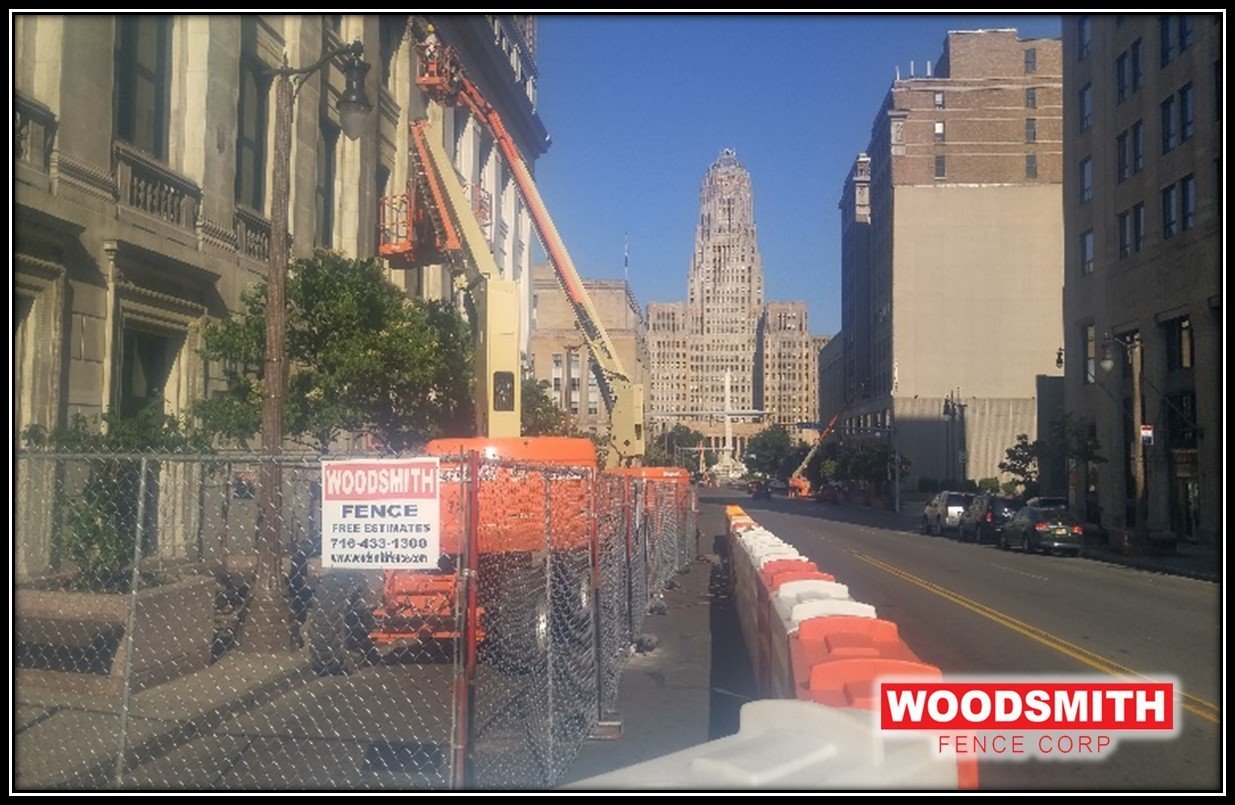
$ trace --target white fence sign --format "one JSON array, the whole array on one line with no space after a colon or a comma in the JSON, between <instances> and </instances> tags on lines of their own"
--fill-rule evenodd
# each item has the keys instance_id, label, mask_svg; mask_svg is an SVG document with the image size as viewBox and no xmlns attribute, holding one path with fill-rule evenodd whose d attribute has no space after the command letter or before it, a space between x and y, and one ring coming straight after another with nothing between
<instances>
[{"instance_id":1,"label":"white fence sign","mask_svg":"<svg viewBox=\"0 0 1235 805\"><path fill-rule=\"evenodd\" d=\"M322 567L348 569L430 569L436 567L440 558L440 495L438 458L420 457L415 458L326 461L322 463Z\"/></svg>"}]
</instances>

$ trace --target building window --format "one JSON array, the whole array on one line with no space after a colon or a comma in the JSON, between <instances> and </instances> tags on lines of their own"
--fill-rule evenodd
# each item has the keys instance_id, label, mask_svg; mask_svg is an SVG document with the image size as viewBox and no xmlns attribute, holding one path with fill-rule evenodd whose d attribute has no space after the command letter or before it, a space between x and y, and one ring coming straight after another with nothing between
<instances>
[{"instance_id":1,"label":"building window","mask_svg":"<svg viewBox=\"0 0 1235 805\"><path fill-rule=\"evenodd\" d=\"M1144 133L1142 121L1138 121L1133 124L1131 129L1132 141L1132 170L1135 174L1144 168Z\"/></svg>"},{"instance_id":2,"label":"building window","mask_svg":"<svg viewBox=\"0 0 1235 805\"><path fill-rule=\"evenodd\" d=\"M1025 73L1032 73L1036 72L1036 48L1028 48L1025 50L1024 65Z\"/></svg>"},{"instance_id":3,"label":"building window","mask_svg":"<svg viewBox=\"0 0 1235 805\"><path fill-rule=\"evenodd\" d=\"M1187 15L1180 14L1178 19L1179 35L1179 50L1181 53L1192 45L1193 41L1193 31L1191 18Z\"/></svg>"},{"instance_id":4,"label":"building window","mask_svg":"<svg viewBox=\"0 0 1235 805\"><path fill-rule=\"evenodd\" d=\"M946 158L943 156L935 156L935 178L938 179L946 178Z\"/></svg>"},{"instance_id":5,"label":"building window","mask_svg":"<svg viewBox=\"0 0 1235 805\"><path fill-rule=\"evenodd\" d=\"M1193 86L1190 81L1179 91L1180 117L1180 143L1185 142L1191 139L1194 133L1194 97Z\"/></svg>"},{"instance_id":6,"label":"building window","mask_svg":"<svg viewBox=\"0 0 1235 805\"><path fill-rule=\"evenodd\" d=\"M1036 118L1027 118L1025 121L1025 139L1027 143L1031 143L1036 142Z\"/></svg>"},{"instance_id":7,"label":"building window","mask_svg":"<svg viewBox=\"0 0 1235 805\"><path fill-rule=\"evenodd\" d=\"M1037 101L1036 88L1030 87L1025 90L1025 108L1032 109L1037 109Z\"/></svg>"},{"instance_id":8,"label":"building window","mask_svg":"<svg viewBox=\"0 0 1235 805\"><path fill-rule=\"evenodd\" d=\"M134 15L117 15L114 57L114 122L116 138L133 145L160 159L167 158L170 72L170 46L171 20L170 16Z\"/></svg>"},{"instance_id":9,"label":"building window","mask_svg":"<svg viewBox=\"0 0 1235 805\"><path fill-rule=\"evenodd\" d=\"M1138 253L1142 250L1147 229L1147 224L1145 207L1143 203L1138 203L1133 208L1132 214L1133 240L1133 251Z\"/></svg>"},{"instance_id":10,"label":"building window","mask_svg":"<svg viewBox=\"0 0 1235 805\"><path fill-rule=\"evenodd\" d=\"M170 336L125 327L123 334L122 354L119 383L120 390L119 414L122 419L132 417L148 407L157 406L161 411L164 405L165 389L171 373L176 350Z\"/></svg>"},{"instance_id":11,"label":"building window","mask_svg":"<svg viewBox=\"0 0 1235 805\"><path fill-rule=\"evenodd\" d=\"M1168 153L1176 147L1176 135L1174 109L1174 100L1173 96L1163 101L1160 108L1161 126L1161 142L1163 155Z\"/></svg>"},{"instance_id":12,"label":"building window","mask_svg":"<svg viewBox=\"0 0 1235 805\"><path fill-rule=\"evenodd\" d=\"M1172 184L1161 191L1161 200L1163 231L1164 240L1173 237L1176 232L1176 186Z\"/></svg>"},{"instance_id":13,"label":"building window","mask_svg":"<svg viewBox=\"0 0 1235 805\"><path fill-rule=\"evenodd\" d=\"M1096 352L1096 334L1094 325L1088 324L1083 327L1083 338L1085 345L1085 371L1084 384L1093 384L1096 378L1095 374Z\"/></svg>"},{"instance_id":14,"label":"building window","mask_svg":"<svg viewBox=\"0 0 1235 805\"><path fill-rule=\"evenodd\" d=\"M941 143L945 141L945 125L943 121L936 121L934 124L934 141L937 143Z\"/></svg>"},{"instance_id":15,"label":"building window","mask_svg":"<svg viewBox=\"0 0 1235 805\"><path fill-rule=\"evenodd\" d=\"M1126 51L1118 56L1116 60L1115 70L1117 103L1122 103L1127 97L1129 86L1129 77L1128 70L1129 66L1127 53Z\"/></svg>"},{"instance_id":16,"label":"building window","mask_svg":"<svg viewBox=\"0 0 1235 805\"><path fill-rule=\"evenodd\" d=\"M1089 16L1085 15L1078 20L1078 61L1084 61L1089 55L1091 47L1092 31L1092 22Z\"/></svg>"},{"instance_id":17,"label":"building window","mask_svg":"<svg viewBox=\"0 0 1235 805\"><path fill-rule=\"evenodd\" d=\"M945 97L943 91L934 91L934 107L937 109L941 109L945 108Z\"/></svg>"},{"instance_id":18,"label":"building window","mask_svg":"<svg viewBox=\"0 0 1235 805\"><path fill-rule=\"evenodd\" d=\"M1094 235L1091 228L1082 233L1080 237L1080 256L1081 270L1082 274L1091 274L1094 268Z\"/></svg>"},{"instance_id":19,"label":"building window","mask_svg":"<svg viewBox=\"0 0 1235 805\"><path fill-rule=\"evenodd\" d=\"M315 235L315 246L328 249L333 247L333 233L335 196L336 150L340 130L327 120L322 120L319 129L319 140L317 146L317 163L315 197L316 228Z\"/></svg>"},{"instance_id":20,"label":"building window","mask_svg":"<svg viewBox=\"0 0 1235 805\"><path fill-rule=\"evenodd\" d=\"M1159 18L1160 38L1160 66L1164 68L1174 59L1174 41L1171 30L1171 19L1170 15L1163 15Z\"/></svg>"},{"instance_id":21,"label":"building window","mask_svg":"<svg viewBox=\"0 0 1235 805\"><path fill-rule=\"evenodd\" d=\"M1117 181L1122 182L1126 180L1130 174L1130 147L1129 134L1126 130L1117 137L1116 158L1117 156Z\"/></svg>"},{"instance_id":22,"label":"building window","mask_svg":"<svg viewBox=\"0 0 1235 805\"><path fill-rule=\"evenodd\" d=\"M1093 108L1092 86L1087 84L1079 91L1079 121L1080 131L1084 131L1090 128L1092 124Z\"/></svg>"},{"instance_id":23,"label":"building window","mask_svg":"<svg viewBox=\"0 0 1235 805\"><path fill-rule=\"evenodd\" d=\"M1143 80L1143 75L1141 51L1142 51L1141 42L1139 38L1130 45L1132 89L1133 93L1142 86Z\"/></svg>"},{"instance_id":24,"label":"building window","mask_svg":"<svg viewBox=\"0 0 1235 805\"><path fill-rule=\"evenodd\" d=\"M1195 177L1190 173L1180 181L1181 225L1181 230L1187 230L1193 228L1195 221Z\"/></svg>"},{"instance_id":25,"label":"building window","mask_svg":"<svg viewBox=\"0 0 1235 805\"><path fill-rule=\"evenodd\" d=\"M235 201L260 214L264 208L265 153L269 81L268 73L257 57L256 30L256 17L249 16L242 19L242 30L237 127Z\"/></svg>"},{"instance_id":26,"label":"building window","mask_svg":"<svg viewBox=\"0 0 1235 805\"><path fill-rule=\"evenodd\" d=\"M1118 215L1118 253L1120 258L1125 258L1129 255L1131 247L1131 212L1125 211Z\"/></svg>"},{"instance_id":27,"label":"building window","mask_svg":"<svg viewBox=\"0 0 1235 805\"><path fill-rule=\"evenodd\" d=\"M1038 170L1036 154L1026 154L1025 171L1027 178L1037 178Z\"/></svg>"},{"instance_id":28,"label":"building window","mask_svg":"<svg viewBox=\"0 0 1235 805\"><path fill-rule=\"evenodd\" d=\"M1164 326L1166 331L1166 362L1168 371L1173 371L1179 369L1193 368L1194 362L1193 336L1188 315L1167 321Z\"/></svg>"},{"instance_id":29,"label":"building window","mask_svg":"<svg viewBox=\"0 0 1235 805\"><path fill-rule=\"evenodd\" d=\"M1092 198L1093 184L1092 163L1090 158L1087 157L1079 163L1080 181L1080 199L1081 203L1089 202Z\"/></svg>"}]
</instances>

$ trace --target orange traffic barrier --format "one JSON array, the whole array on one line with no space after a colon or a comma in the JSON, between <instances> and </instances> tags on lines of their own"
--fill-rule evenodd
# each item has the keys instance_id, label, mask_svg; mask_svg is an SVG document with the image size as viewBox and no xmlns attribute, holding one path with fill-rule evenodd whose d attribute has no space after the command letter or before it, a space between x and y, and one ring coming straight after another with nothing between
<instances>
[{"instance_id":1,"label":"orange traffic barrier","mask_svg":"<svg viewBox=\"0 0 1235 805\"><path fill-rule=\"evenodd\" d=\"M881 619L838 616L811 619L801 623L796 634L790 635L790 654L797 698L811 700L810 689L811 674L815 666L821 663L851 658L878 658L902 660L915 663L921 661L899 637L897 624Z\"/></svg>"},{"instance_id":2,"label":"orange traffic barrier","mask_svg":"<svg viewBox=\"0 0 1235 805\"><path fill-rule=\"evenodd\" d=\"M791 581L804 580L815 580L835 582L835 577L831 574L815 570L785 570L771 576L763 575L770 593L774 593L784 584Z\"/></svg>"},{"instance_id":3,"label":"orange traffic barrier","mask_svg":"<svg viewBox=\"0 0 1235 805\"><path fill-rule=\"evenodd\" d=\"M938 667L917 661L878 657L849 657L816 664L810 670L806 699L822 704L838 707L850 707L871 710L877 706L877 680L887 676L918 677L933 681L942 681L942 675Z\"/></svg>"},{"instance_id":4,"label":"orange traffic barrier","mask_svg":"<svg viewBox=\"0 0 1235 805\"><path fill-rule=\"evenodd\" d=\"M802 556L798 558L782 559L774 560L765 564L761 569L761 573L769 578L777 573L788 570L802 570L819 571L818 565Z\"/></svg>"}]
</instances>

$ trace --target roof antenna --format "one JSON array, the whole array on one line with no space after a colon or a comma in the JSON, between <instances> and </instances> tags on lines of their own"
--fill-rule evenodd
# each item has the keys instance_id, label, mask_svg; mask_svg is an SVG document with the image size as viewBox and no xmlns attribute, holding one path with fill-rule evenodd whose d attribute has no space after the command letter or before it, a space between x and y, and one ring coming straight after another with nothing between
<instances>
[{"instance_id":1,"label":"roof antenna","mask_svg":"<svg viewBox=\"0 0 1235 805\"><path fill-rule=\"evenodd\" d=\"M932 77L932 64L930 60L926 60L926 77L928 78Z\"/></svg>"},{"instance_id":2,"label":"roof antenna","mask_svg":"<svg viewBox=\"0 0 1235 805\"><path fill-rule=\"evenodd\" d=\"M896 65L895 72L895 80L900 82L901 78L899 66L899 65Z\"/></svg>"},{"instance_id":3,"label":"roof antenna","mask_svg":"<svg viewBox=\"0 0 1235 805\"><path fill-rule=\"evenodd\" d=\"M915 62L911 59L910 66L910 77L912 78L916 77L915 68Z\"/></svg>"}]
</instances>

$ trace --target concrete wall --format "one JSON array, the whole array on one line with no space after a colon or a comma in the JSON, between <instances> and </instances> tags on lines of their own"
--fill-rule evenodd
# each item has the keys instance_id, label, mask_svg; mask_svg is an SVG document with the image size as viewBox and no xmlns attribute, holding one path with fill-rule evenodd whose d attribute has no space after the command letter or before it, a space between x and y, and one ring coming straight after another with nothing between
<instances>
[{"instance_id":1,"label":"concrete wall","mask_svg":"<svg viewBox=\"0 0 1235 805\"><path fill-rule=\"evenodd\" d=\"M962 401L965 406L963 419L950 420L942 415L944 398L897 398L894 402L894 414L898 449L912 461L905 488L916 487L917 478L927 477L939 480L966 478L975 481L988 477L1007 479L998 469L998 463L1006 458L1006 449L1014 444L1019 433L1026 433L1031 441L1037 438L1037 403L1036 399L976 398L965 397ZM960 453L965 452L963 469Z\"/></svg>"},{"instance_id":2,"label":"concrete wall","mask_svg":"<svg viewBox=\"0 0 1235 805\"><path fill-rule=\"evenodd\" d=\"M944 397L957 387L965 397L1032 398L1036 374L1055 374L1055 356L1062 339L1060 323L1062 233L1058 185L992 187L897 187L893 241L896 245L893 288L893 352L896 368L896 397Z\"/></svg>"}]
</instances>

